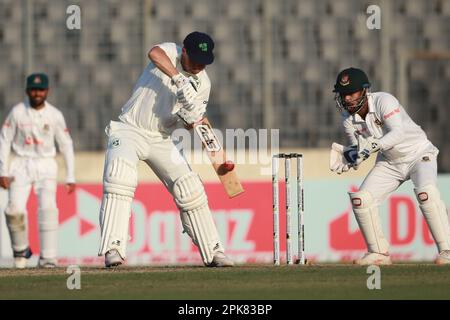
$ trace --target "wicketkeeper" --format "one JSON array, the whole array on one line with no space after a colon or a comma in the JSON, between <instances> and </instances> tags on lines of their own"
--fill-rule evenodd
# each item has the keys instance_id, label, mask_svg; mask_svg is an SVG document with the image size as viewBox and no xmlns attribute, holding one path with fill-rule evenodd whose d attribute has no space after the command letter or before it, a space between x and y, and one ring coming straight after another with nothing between
<instances>
[{"instance_id":1,"label":"wicketkeeper","mask_svg":"<svg viewBox=\"0 0 450 320\"><path fill-rule=\"evenodd\" d=\"M198 247L204 264L213 267L222 267L233 266L233 261L226 256L208 205L207 197L202 182L197 174L193 172L171 139L171 133L177 128L191 125L201 120L204 116L209 97L211 85L205 67L213 62L213 54L214 42L206 33L192 32L184 40L182 47L170 42L155 45L148 53L149 63L136 83L131 97L123 107L118 121L111 121L106 130L108 138L103 180L104 194L100 212L101 242L98 256L105 255L105 267L121 265L126 257L126 252L131 205L138 181L137 172L137 162L142 160L153 170L173 197L179 209L184 230Z\"/></svg>"},{"instance_id":2,"label":"wicketkeeper","mask_svg":"<svg viewBox=\"0 0 450 320\"><path fill-rule=\"evenodd\" d=\"M438 249L437 264L450 264L450 229L446 205L441 199L437 185L437 157L439 150L428 140L424 131L408 115L397 99L389 93L381 92L371 93L369 79L361 69L349 68L340 72L334 86L335 97L338 109L342 111L344 129L349 141L348 147L333 143L330 155L330 169L340 174L352 168L357 169L360 163L376 153L376 163L363 182L358 191L349 193L355 216L369 251L362 258L355 261L356 264L364 265L377 264L391 264L388 242L383 234L378 211L379 204L383 201L404 182L411 179L418 202Z\"/></svg>"}]
</instances>

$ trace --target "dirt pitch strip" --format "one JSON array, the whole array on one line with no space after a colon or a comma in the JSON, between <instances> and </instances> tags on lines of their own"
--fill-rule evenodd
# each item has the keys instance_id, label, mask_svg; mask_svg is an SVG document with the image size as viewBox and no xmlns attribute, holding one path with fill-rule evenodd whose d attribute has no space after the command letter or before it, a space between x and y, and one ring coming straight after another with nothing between
<instances>
[{"instance_id":1,"label":"dirt pitch strip","mask_svg":"<svg viewBox=\"0 0 450 320\"><path fill-rule=\"evenodd\" d=\"M67 289L67 280L70 274L66 273L66 268L48 269L40 269L32 268L23 270L7 269L0 269L0 299L127 299L190 300L211 300L220 299L227 300L254 299L258 300L339 299L450 299L450 266L438 266L430 264L400 264L381 267L380 281L381 289L369 290L367 286L368 278L372 275L367 273L367 267L341 264L318 264L303 266L285 266L277 267L265 265L248 265L231 268L214 269L202 267L121 267L113 270L93 267L81 267L81 290L71 290Z\"/></svg>"}]
</instances>

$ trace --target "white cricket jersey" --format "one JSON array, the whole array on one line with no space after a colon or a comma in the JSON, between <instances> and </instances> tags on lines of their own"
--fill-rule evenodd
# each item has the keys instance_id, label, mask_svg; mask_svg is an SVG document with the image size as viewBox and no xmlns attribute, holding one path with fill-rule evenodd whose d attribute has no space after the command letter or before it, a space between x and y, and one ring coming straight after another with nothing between
<instances>
[{"instance_id":1,"label":"white cricket jersey","mask_svg":"<svg viewBox=\"0 0 450 320\"><path fill-rule=\"evenodd\" d=\"M13 151L16 156L28 158L53 158L56 154L55 139L57 143L60 151L63 155L66 163L66 168L67 182L75 182L74 169L74 158L73 143L69 133L62 113L56 108L46 101L45 106L39 110L32 108L27 100L14 106L8 115L3 125L0 136L0 176L8 176L8 160L12 146Z\"/></svg>"},{"instance_id":2,"label":"white cricket jersey","mask_svg":"<svg viewBox=\"0 0 450 320\"><path fill-rule=\"evenodd\" d=\"M378 139L381 145L380 156L392 164L409 162L415 160L419 156L425 152L430 152L437 155L439 151L428 139L424 131L411 119L397 99L389 93L382 92L368 93L368 106L369 110L364 121L358 114L351 115L345 113L343 124L347 135L351 144L357 144L357 140L355 136L355 132L365 137L372 136Z\"/></svg>"},{"instance_id":3,"label":"white cricket jersey","mask_svg":"<svg viewBox=\"0 0 450 320\"><path fill-rule=\"evenodd\" d=\"M178 127L183 125L176 113L182 106L177 101L176 93L177 87L172 83L171 78L158 69L151 61L146 67L137 82L133 90L132 96L123 107L119 119L123 122L144 130L149 134L168 135ZM194 76L198 87L198 92L194 103L198 105L205 112L209 97L211 85L209 78L205 70L203 70ZM174 43L163 43L158 45L167 55L174 66L176 67L180 65L181 53L181 48Z\"/></svg>"}]
</instances>

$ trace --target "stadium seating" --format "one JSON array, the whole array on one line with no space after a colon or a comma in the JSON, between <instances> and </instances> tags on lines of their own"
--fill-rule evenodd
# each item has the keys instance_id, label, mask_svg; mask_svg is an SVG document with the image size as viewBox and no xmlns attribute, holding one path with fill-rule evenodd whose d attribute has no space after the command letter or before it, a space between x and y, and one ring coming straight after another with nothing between
<instances>
[{"instance_id":1,"label":"stadium seating","mask_svg":"<svg viewBox=\"0 0 450 320\"><path fill-rule=\"evenodd\" d=\"M151 45L164 41L180 42L191 29L210 32L216 42L216 63L207 68L213 85L208 115L218 128L264 128L266 114L263 94L266 82L272 89L273 128L280 128L282 146L313 147L327 147L334 141L343 137L338 114L334 106L332 88L337 72L342 68L354 66L366 69L370 76L374 92L380 90L386 73L390 73L391 83L385 88L397 96L403 96L397 81L402 53L408 53L407 70L408 110L428 132L433 141L441 150L440 167L441 171L450 171L450 147L447 142L449 138L442 119L448 119L450 68L450 37L450 2L445 0L395 0L387 2L391 21L389 30L368 30L366 24L368 3L355 0L327 1L301 0L226 0L206 1L173 0L131 1L124 6L121 1L77 1L81 9L82 30L68 30L65 26L67 1L42 0L34 2L33 71L48 71L53 89L49 100L67 114L68 124L76 140L76 150L98 150L104 147L104 127L111 118L116 118L147 61L146 54ZM2 0L0 4L0 58L8 63L0 66L0 108L3 119L8 109L23 98L24 79L26 74L26 49L23 1ZM381 61L384 34L391 36L390 67L382 66ZM438 59L415 55L424 51L437 53ZM269 46L271 59L266 59Z\"/></svg>"}]
</instances>

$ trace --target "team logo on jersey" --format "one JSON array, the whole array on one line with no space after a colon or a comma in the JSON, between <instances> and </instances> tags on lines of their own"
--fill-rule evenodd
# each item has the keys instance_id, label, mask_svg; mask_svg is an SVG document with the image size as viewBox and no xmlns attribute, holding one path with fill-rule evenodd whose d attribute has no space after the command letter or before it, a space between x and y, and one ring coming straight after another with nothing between
<instances>
[{"instance_id":1,"label":"team logo on jersey","mask_svg":"<svg viewBox=\"0 0 450 320\"><path fill-rule=\"evenodd\" d=\"M422 161L425 162L431 161L430 160L429 156L424 156L423 158L422 156Z\"/></svg>"},{"instance_id":2,"label":"team logo on jersey","mask_svg":"<svg viewBox=\"0 0 450 320\"><path fill-rule=\"evenodd\" d=\"M349 74L348 76L348 74L344 74L341 78L340 83L342 86L346 86L350 84Z\"/></svg>"},{"instance_id":3,"label":"team logo on jersey","mask_svg":"<svg viewBox=\"0 0 450 320\"><path fill-rule=\"evenodd\" d=\"M121 142L120 143L120 139L116 138L114 139L113 139L110 145L111 148L114 148L120 146Z\"/></svg>"},{"instance_id":4,"label":"team logo on jersey","mask_svg":"<svg viewBox=\"0 0 450 320\"><path fill-rule=\"evenodd\" d=\"M376 119L375 122L375 124L381 127L382 125L381 121L378 119Z\"/></svg>"},{"instance_id":5,"label":"team logo on jersey","mask_svg":"<svg viewBox=\"0 0 450 320\"><path fill-rule=\"evenodd\" d=\"M47 133L48 131L49 133L50 128L49 124L45 124L43 127L43 131Z\"/></svg>"}]
</instances>

